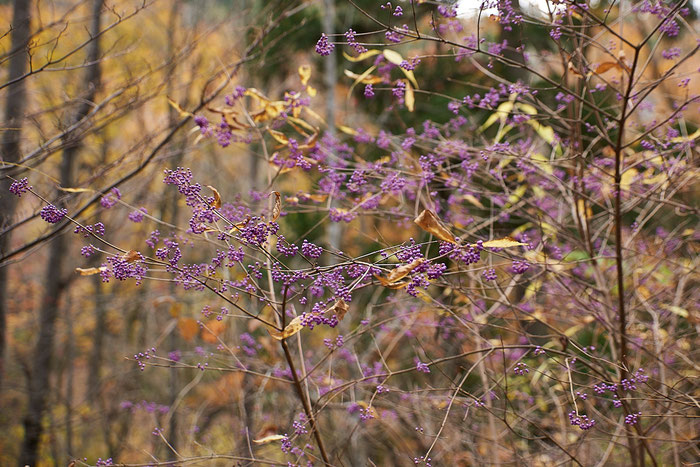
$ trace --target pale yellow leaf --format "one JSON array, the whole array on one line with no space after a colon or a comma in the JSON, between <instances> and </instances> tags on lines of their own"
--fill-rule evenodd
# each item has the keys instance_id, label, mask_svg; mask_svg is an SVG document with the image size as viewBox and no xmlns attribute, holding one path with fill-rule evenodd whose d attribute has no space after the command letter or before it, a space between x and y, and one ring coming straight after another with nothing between
<instances>
[{"instance_id":1,"label":"pale yellow leaf","mask_svg":"<svg viewBox=\"0 0 700 467\"><path fill-rule=\"evenodd\" d=\"M311 76L311 68L309 65L305 64L306 65L302 65L298 68L298 72L301 82L301 84L305 86L307 85Z\"/></svg>"},{"instance_id":2,"label":"pale yellow leaf","mask_svg":"<svg viewBox=\"0 0 700 467\"><path fill-rule=\"evenodd\" d=\"M415 108L415 97L413 89L410 82L406 79L405 97L405 101L408 112L413 112Z\"/></svg>"},{"instance_id":3,"label":"pale yellow leaf","mask_svg":"<svg viewBox=\"0 0 700 467\"><path fill-rule=\"evenodd\" d=\"M97 274L103 271L105 271L108 269L105 267L94 267L90 268L76 268L75 271L80 275L84 276Z\"/></svg>"},{"instance_id":4,"label":"pale yellow leaf","mask_svg":"<svg viewBox=\"0 0 700 467\"><path fill-rule=\"evenodd\" d=\"M279 143L285 145L287 145L289 142L288 138L281 132L268 128L267 130L270 135Z\"/></svg>"},{"instance_id":5,"label":"pale yellow leaf","mask_svg":"<svg viewBox=\"0 0 700 467\"><path fill-rule=\"evenodd\" d=\"M273 434L260 439L257 439L253 440L254 443L262 445L262 444L266 444L284 439L286 437L283 435L277 434Z\"/></svg>"},{"instance_id":6,"label":"pale yellow leaf","mask_svg":"<svg viewBox=\"0 0 700 467\"><path fill-rule=\"evenodd\" d=\"M279 217L281 212L281 196L279 192L275 191L271 192L275 197L274 205L272 211L272 222L276 221Z\"/></svg>"},{"instance_id":7,"label":"pale yellow leaf","mask_svg":"<svg viewBox=\"0 0 700 467\"><path fill-rule=\"evenodd\" d=\"M344 52L343 53L343 57L347 60L351 62L358 62L370 57L375 56L381 53L381 51L376 49L371 49L358 55L357 57L354 57Z\"/></svg>"},{"instance_id":8,"label":"pale yellow leaf","mask_svg":"<svg viewBox=\"0 0 700 467\"><path fill-rule=\"evenodd\" d=\"M520 242L508 237L496 240L491 240L483 243L482 246L489 248L506 248L518 246L525 246L528 244Z\"/></svg>"}]
</instances>

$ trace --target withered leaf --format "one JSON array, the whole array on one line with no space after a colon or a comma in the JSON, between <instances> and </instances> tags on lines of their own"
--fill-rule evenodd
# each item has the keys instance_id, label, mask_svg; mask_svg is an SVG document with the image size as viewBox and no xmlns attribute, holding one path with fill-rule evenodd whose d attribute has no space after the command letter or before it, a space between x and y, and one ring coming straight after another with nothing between
<instances>
[{"instance_id":1,"label":"withered leaf","mask_svg":"<svg viewBox=\"0 0 700 467\"><path fill-rule=\"evenodd\" d=\"M326 313L330 313L335 314L339 322L343 319L349 308L343 299L341 299L336 302L330 307L323 312Z\"/></svg>"},{"instance_id":2,"label":"withered leaf","mask_svg":"<svg viewBox=\"0 0 700 467\"><path fill-rule=\"evenodd\" d=\"M270 135L279 143L285 145L289 144L289 140L288 139L282 132L268 128L267 130Z\"/></svg>"},{"instance_id":3,"label":"withered leaf","mask_svg":"<svg viewBox=\"0 0 700 467\"><path fill-rule=\"evenodd\" d=\"M207 189L208 187L213 193L214 197L214 201L212 205L215 209L220 209L222 205L221 197L217 189L210 185L207 185Z\"/></svg>"},{"instance_id":4,"label":"withered leaf","mask_svg":"<svg viewBox=\"0 0 700 467\"><path fill-rule=\"evenodd\" d=\"M390 284L395 283L405 277L417 267L421 264L425 262L425 258L418 258L411 262L411 263L400 266L392 270L387 277L387 280Z\"/></svg>"},{"instance_id":5,"label":"withered leaf","mask_svg":"<svg viewBox=\"0 0 700 467\"><path fill-rule=\"evenodd\" d=\"M426 209L413 221L424 230L430 233L441 240L452 243L455 243L455 236L445 227L442 224L435 214L431 211Z\"/></svg>"},{"instance_id":6,"label":"withered leaf","mask_svg":"<svg viewBox=\"0 0 700 467\"><path fill-rule=\"evenodd\" d=\"M274 339L278 340L282 340L292 336L299 332L304 327L301 323L301 314L292 320L281 332L273 329L268 328L268 332Z\"/></svg>"},{"instance_id":7,"label":"withered leaf","mask_svg":"<svg viewBox=\"0 0 700 467\"><path fill-rule=\"evenodd\" d=\"M275 191L271 193L275 195L275 200L272 212L272 221L276 221L279 217L281 212L281 196L279 192Z\"/></svg>"},{"instance_id":8,"label":"withered leaf","mask_svg":"<svg viewBox=\"0 0 700 467\"><path fill-rule=\"evenodd\" d=\"M98 274L103 271L106 271L107 269L106 267L102 267L96 268L97 267L93 267L91 268L76 268L75 270L79 275L84 276Z\"/></svg>"},{"instance_id":9,"label":"withered leaf","mask_svg":"<svg viewBox=\"0 0 700 467\"><path fill-rule=\"evenodd\" d=\"M141 256L139 252L135 250L130 250L121 257L122 260L131 263L133 262L141 259Z\"/></svg>"},{"instance_id":10,"label":"withered leaf","mask_svg":"<svg viewBox=\"0 0 700 467\"><path fill-rule=\"evenodd\" d=\"M619 63L615 62L603 62L597 66L594 72L597 74L601 74L615 68L620 69L621 67Z\"/></svg>"}]
</instances>

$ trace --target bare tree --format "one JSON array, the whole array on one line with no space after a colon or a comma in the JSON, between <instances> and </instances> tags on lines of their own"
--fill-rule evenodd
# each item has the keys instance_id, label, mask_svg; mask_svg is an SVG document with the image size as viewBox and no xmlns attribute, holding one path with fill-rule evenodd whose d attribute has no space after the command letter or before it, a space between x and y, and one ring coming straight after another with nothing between
<instances>
[{"instance_id":1,"label":"bare tree","mask_svg":"<svg viewBox=\"0 0 700 467\"><path fill-rule=\"evenodd\" d=\"M3 165L16 163L20 158L21 152L20 143L24 112L26 105L26 80L20 80L8 86L5 113L4 133L0 142L0 153ZM12 27L12 52L9 62L9 82L25 74L28 62L27 51L30 35L30 0L14 0ZM0 389L3 381L6 338L7 292L8 271L7 266L0 268ZM17 198L9 193L8 189L12 180L4 177L0 181L0 230L12 223L17 202ZM7 251L10 240L10 233L0 235L0 252Z\"/></svg>"},{"instance_id":2,"label":"bare tree","mask_svg":"<svg viewBox=\"0 0 700 467\"><path fill-rule=\"evenodd\" d=\"M40 307L39 333L28 383L29 404L24 422L25 434L20 457L20 465L36 465L38 457L39 441L43 430L42 419L46 411L48 396L50 392L49 379L52 362L56 320L59 308L58 303L67 283L61 274L64 264L67 239L65 235L58 235L50 245L45 281L45 287ZM95 38L89 45L87 51L87 65L85 72L83 88L88 90L73 114L72 123L80 122L91 111L100 83L100 48L98 36L101 28L101 15L103 4L102 0L94 0L90 30L91 37ZM60 168L60 183L67 188L72 185L75 163L83 140L70 132L65 139ZM66 204L64 198L58 205Z\"/></svg>"}]
</instances>

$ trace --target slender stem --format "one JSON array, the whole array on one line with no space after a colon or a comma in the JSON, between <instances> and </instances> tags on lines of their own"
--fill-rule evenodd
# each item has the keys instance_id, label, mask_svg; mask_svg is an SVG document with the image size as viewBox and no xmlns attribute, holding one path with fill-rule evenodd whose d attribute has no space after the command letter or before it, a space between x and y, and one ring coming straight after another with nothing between
<instances>
[{"instance_id":1,"label":"slender stem","mask_svg":"<svg viewBox=\"0 0 700 467\"><path fill-rule=\"evenodd\" d=\"M292 374L295 389L298 397L301 401L306 415L309 421L312 432L319 448L320 454L325 465L331 465L326 449L317 426L315 417L314 417L312 409L305 395L295 368L291 353L285 339L280 341L286 360Z\"/></svg>"}]
</instances>

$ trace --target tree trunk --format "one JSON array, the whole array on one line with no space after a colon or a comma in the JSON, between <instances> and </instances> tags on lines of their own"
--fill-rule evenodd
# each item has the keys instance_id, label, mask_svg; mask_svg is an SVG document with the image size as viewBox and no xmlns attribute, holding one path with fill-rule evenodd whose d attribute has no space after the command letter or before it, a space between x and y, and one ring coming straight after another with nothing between
<instances>
[{"instance_id":1,"label":"tree trunk","mask_svg":"<svg viewBox=\"0 0 700 467\"><path fill-rule=\"evenodd\" d=\"M3 127L9 130L4 131L0 145L0 154L3 162L16 163L20 158L20 144L21 132L26 104L26 80L20 80L7 87L7 97L5 111L5 120ZM13 12L11 49L14 53L10 56L8 81L19 78L27 72L28 57L26 52L30 36L30 0L15 0ZM0 391L3 383L6 338L7 292L8 266L0 266ZM0 178L0 232L12 223L17 201L16 197L9 192L10 179ZM9 250L10 240L10 233L0 234L0 253Z\"/></svg>"},{"instance_id":2,"label":"tree trunk","mask_svg":"<svg viewBox=\"0 0 700 467\"><path fill-rule=\"evenodd\" d=\"M47 406L47 399L50 392L49 381L55 337L55 328L58 309L58 302L65 287L65 282L61 276L69 238L64 234L56 237L50 245L48 265L44 282L44 293L40 305L39 334L34 354L32 371L29 375L29 402L24 423L25 432L20 457L20 466L37 464L39 449L39 442L43 431L42 422ZM88 46L84 84L83 88L88 91L75 111L72 123L76 123L85 117L91 109L100 82L99 39L94 39ZM81 139L73 134L67 135L60 168L60 182L62 186L71 187L76 157L81 146ZM103 0L94 0L90 32L92 37L96 37L100 30L100 20ZM61 207L65 205L65 199L56 203Z\"/></svg>"}]
</instances>

